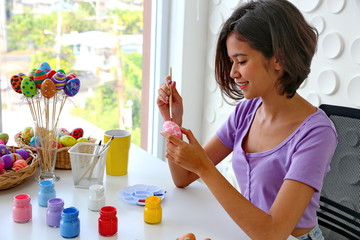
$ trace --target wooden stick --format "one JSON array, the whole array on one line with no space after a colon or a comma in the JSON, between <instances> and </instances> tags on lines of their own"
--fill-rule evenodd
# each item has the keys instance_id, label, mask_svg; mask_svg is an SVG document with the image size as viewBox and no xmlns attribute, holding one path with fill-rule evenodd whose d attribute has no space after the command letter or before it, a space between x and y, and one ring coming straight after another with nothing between
<instances>
[{"instance_id":1,"label":"wooden stick","mask_svg":"<svg viewBox=\"0 0 360 240\"><path fill-rule=\"evenodd\" d=\"M170 90L169 103L169 107L170 119L172 122L172 87L173 86L169 85L168 86ZM170 78L172 82L172 67L170 67Z\"/></svg>"}]
</instances>

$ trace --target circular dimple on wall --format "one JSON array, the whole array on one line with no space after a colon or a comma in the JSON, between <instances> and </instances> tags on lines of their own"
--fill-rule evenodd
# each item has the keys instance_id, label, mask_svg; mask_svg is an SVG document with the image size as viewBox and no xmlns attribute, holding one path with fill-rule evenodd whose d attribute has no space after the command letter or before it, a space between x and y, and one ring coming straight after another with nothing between
<instances>
[{"instance_id":1,"label":"circular dimple on wall","mask_svg":"<svg viewBox=\"0 0 360 240\"><path fill-rule=\"evenodd\" d=\"M358 38L352 43L351 48L351 53L352 57L357 64L360 64L360 38Z\"/></svg>"},{"instance_id":2,"label":"circular dimple on wall","mask_svg":"<svg viewBox=\"0 0 360 240\"><path fill-rule=\"evenodd\" d=\"M327 0L327 7L330 12L334 13L338 13L342 11L345 5L345 0Z\"/></svg>"},{"instance_id":3,"label":"circular dimple on wall","mask_svg":"<svg viewBox=\"0 0 360 240\"><path fill-rule=\"evenodd\" d=\"M219 5L221 1L222 0L213 0L213 2L215 5Z\"/></svg>"},{"instance_id":4,"label":"circular dimple on wall","mask_svg":"<svg viewBox=\"0 0 360 240\"><path fill-rule=\"evenodd\" d=\"M302 11L307 12L311 12L315 10L320 4L321 1L319 0L303 1L305 0L294 0L295 5Z\"/></svg>"},{"instance_id":5,"label":"circular dimple on wall","mask_svg":"<svg viewBox=\"0 0 360 240\"><path fill-rule=\"evenodd\" d=\"M218 11L214 11L211 15L209 20L210 30L212 34L217 35L219 33L220 27L223 22L223 18L220 12Z\"/></svg>"},{"instance_id":6,"label":"circular dimple on wall","mask_svg":"<svg viewBox=\"0 0 360 240\"><path fill-rule=\"evenodd\" d=\"M206 112L206 117L205 117L207 122L209 123L213 123L215 121L216 115L214 110L210 108L208 108L208 110Z\"/></svg>"},{"instance_id":7,"label":"circular dimple on wall","mask_svg":"<svg viewBox=\"0 0 360 240\"><path fill-rule=\"evenodd\" d=\"M359 169L354 169L354 166L358 166L358 162L357 158L348 154L349 155L346 155L340 159L338 165L338 169L339 173L347 183L353 184L357 184L357 182L359 182L358 174L353 174L355 170L355 172Z\"/></svg>"},{"instance_id":8,"label":"circular dimple on wall","mask_svg":"<svg viewBox=\"0 0 360 240\"><path fill-rule=\"evenodd\" d=\"M357 106L360 106L360 96L359 92L360 86L360 76L356 76L358 77L353 78L349 83L347 87L347 90L348 96L352 103Z\"/></svg>"},{"instance_id":9,"label":"circular dimple on wall","mask_svg":"<svg viewBox=\"0 0 360 240\"><path fill-rule=\"evenodd\" d=\"M210 73L207 78L206 81L207 81L206 85L209 92L215 92L217 90L217 86L216 81L213 75L213 74Z\"/></svg>"},{"instance_id":10,"label":"circular dimple on wall","mask_svg":"<svg viewBox=\"0 0 360 240\"><path fill-rule=\"evenodd\" d=\"M359 145L358 144L360 143L360 138L359 133L355 130L348 130L345 135L347 140L346 139L346 143L351 147L355 147Z\"/></svg>"},{"instance_id":11,"label":"circular dimple on wall","mask_svg":"<svg viewBox=\"0 0 360 240\"><path fill-rule=\"evenodd\" d=\"M318 80L318 86L320 90L323 94L330 95L337 91L338 87L338 78L335 72L331 70L325 70L320 73Z\"/></svg>"},{"instance_id":12,"label":"circular dimple on wall","mask_svg":"<svg viewBox=\"0 0 360 240\"><path fill-rule=\"evenodd\" d=\"M320 104L321 103L319 95L316 93L312 93L308 94L308 95L306 99L313 105L318 107Z\"/></svg>"},{"instance_id":13,"label":"circular dimple on wall","mask_svg":"<svg viewBox=\"0 0 360 240\"><path fill-rule=\"evenodd\" d=\"M323 40L323 45L322 43L324 53L327 57L332 59L337 57L340 56L343 50L344 44L342 39L340 35L336 33L330 33L325 36Z\"/></svg>"},{"instance_id":14,"label":"circular dimple on wall","mask_svg":"<svg viewBox=\"0 0 360 240\"><path fill-rule=\"evenodd\" d=\"M222 97L220 97L216 102L217 107L222 108L224 104L224 101Z\"/></svg>"},{"instance_id":15,"label":"circular dimple on wall","mask_svg":"<svg viewBox=\"0 0 360 240\"><path fill-rule=\"evenodd\" d=\"M318 16L315 17L311 20L311 24L316 28L319 34L320 34L324 31L325 27L325 22L323 18L324 17Z\"/></svg>"},{"instance_id":16,"label":"circular dimple on wall","mask_svg":"<svg viewBox=\"0 0 360 240\"><path fill-rule=\"evenodd\" d=\"M242 0L224 0L225 4L226 7L231 8L235 8L241 1Z\"/></svg>"}]
</instances>

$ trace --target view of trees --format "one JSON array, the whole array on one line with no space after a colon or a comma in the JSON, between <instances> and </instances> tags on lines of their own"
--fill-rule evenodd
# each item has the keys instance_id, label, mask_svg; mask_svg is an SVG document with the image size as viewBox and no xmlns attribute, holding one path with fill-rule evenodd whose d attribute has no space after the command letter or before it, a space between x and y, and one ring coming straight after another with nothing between
<instances>
[{"instance_id":1,"label":"view of trees","mask_svg":"<svg viewBox=\"0 0 360 240\"><path fill-rule=\"evenodd\" d=\"M31 50L31 66L36 66L45 59L52 66L56 66L57 57L60 61L59 65L68 72L75 72L73 68L76 59L73 50L72 46L61 46L61 48L56 48L56 36L59 34L58 25L59 18L61 21L61 34L66 34L74 32L101 31L112 33L118 36L124 34L142 34L143 22L143 16L141 11L118 9L108 9L107 12L103 12L99 18L91 4L87 2L80 2L76 10L66 9L66 11L56 12L45 14L33 14L30 10L26 10L24 14L20 14L8 17L7 23L8 47L8 51ZM119 98L122 98L124 105L130 99L132 103L132 142L140 146L141 93L142 65L142 55L138 53L122 53L119 43L113 53L121 60L119 66L116 66L109 70L113 80L109 81L104 81L98 80L96 87L94 87L94 94L86 99L85 105L77 106L71 111L73 115L86 119L104 130L110 129L119 128L120 109L126 106L118 106ZM120 84L124 91L117 92ZM119 67L123 76L119 77ZM122 92L124 96L119 96Z\"/></svg>"}]
</instances>

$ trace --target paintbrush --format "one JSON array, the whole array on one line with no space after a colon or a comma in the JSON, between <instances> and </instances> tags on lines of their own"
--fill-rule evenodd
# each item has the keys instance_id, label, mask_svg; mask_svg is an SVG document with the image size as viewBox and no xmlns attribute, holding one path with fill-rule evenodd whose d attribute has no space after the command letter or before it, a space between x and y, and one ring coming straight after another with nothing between
<instances>
[{"instance_id":1,"label":"paintbrush","mask_svg":"<svg viewBox=\"0 0 360 240\"><path fill-rule=\"evenodd\" d=\"M94 152L94 156L93 156L91 161L90 168L91 169L89 174L88 179L90 180L91 177L94 169L95 169L97 163L100 156L100 154L99 154L102 141L101 139L100 141Z\"/></svg>"},{"instance_id":2,"label":"paintbrush","mask_svg":"<svg viewBox=\"0 0 360 240\"><path fill-rule=\"evenodd\" d=\"M170 119L172 122L172 89L171 85L172 84L168 85L170 91L169 100L169 107ZM172 67L170 67L170 78L172 82Z\"/></svg>"}]
</instances>

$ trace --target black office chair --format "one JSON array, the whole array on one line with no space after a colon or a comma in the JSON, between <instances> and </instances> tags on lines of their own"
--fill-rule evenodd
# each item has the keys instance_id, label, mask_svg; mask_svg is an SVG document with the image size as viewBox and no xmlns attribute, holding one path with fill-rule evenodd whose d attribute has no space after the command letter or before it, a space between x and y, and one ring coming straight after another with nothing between
<instances>
[{"instance_id":1,"label":"black office chair","mask_svg":"<svg viewBox=\"0 0 360 240\"><path fill-rule=\"evenodd\" d=\"M360 109L324 104L319 106L330 118L334 124L338 134L338 144L331 163L331 171L326 175L320 201L320 208L317 213L320 227L326 240L360 239Z\"/></svg>"}]
</instances>

